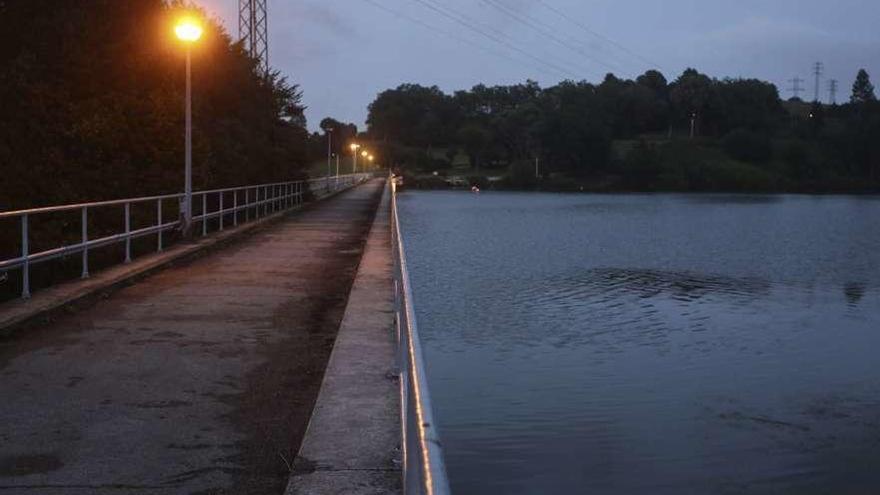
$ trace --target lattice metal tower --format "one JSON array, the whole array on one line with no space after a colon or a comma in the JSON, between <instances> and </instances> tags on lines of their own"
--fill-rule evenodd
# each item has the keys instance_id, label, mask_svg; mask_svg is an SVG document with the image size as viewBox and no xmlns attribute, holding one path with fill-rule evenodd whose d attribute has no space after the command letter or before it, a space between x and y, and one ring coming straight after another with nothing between
<instances>
[{"instance_id":1,"label":"lattice metal tower","mask_svg":"<svg viewBox=\"0 0 880 495\"><path fill-rule=\"evenodd\" d=\"M816 62L814 65L815 87L815 94L814 101L819 103L820 99L820 93L821 89L820 85L822 76L824 72L824 64L821 62Z\"/></svg>"},{"instance_id":2,"label":"lattice metal tower","mask_svg":"<svg viewBox=\"0 0 880 495\"><path fill-rule=\"evenodd\" d=\"M269 69L268 28L267 0L239 0L239 36L242 41L247 52L254 58L260 60L260 67L264 73L268 75Z\"/></svg>"},{"instance_id":3,"label":"lattice metal tower","mask_svg":"<svg viewBox=\"0 0 880 495\"><path fill-rule=\"evenodd\" d=\"M794 98L800 99L800 93L804 92L805 90L802 85L804 81L801 77L796 77L787 81L792 83L792 87L788 89L793 93Z\"/></svg>"}]
</instances>

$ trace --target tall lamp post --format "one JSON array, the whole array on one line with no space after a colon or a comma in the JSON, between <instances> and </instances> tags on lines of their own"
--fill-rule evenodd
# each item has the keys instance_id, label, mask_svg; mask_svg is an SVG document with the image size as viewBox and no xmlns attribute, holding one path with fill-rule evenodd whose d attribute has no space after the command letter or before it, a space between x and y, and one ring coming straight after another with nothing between
<instances>
[{"instance_id":1,"label":"tall lamp post","mask_svg":"<svg viewBox=\"0 0 880 495\"><path fill-rule=\"evenodd\" d=\"M356 173L357 167L357 159L358 155L357 150L362 146L353 142L350 146L351 152L352 150L353 160L353 166L352 173Z\"/></svg>"},{"instance_id":2,"label":"tall lamp post","mask_svg":"<svg viewBox=\"0 0 880 495\"><path fill-rule=\"evenodd\" d=\"M327 177L329 178L332 174L332 155L333 157L332 148L332 134L335 129L331 127L324 130L327 136L328 142L328 149L327 162L328 170Z\"/></svg>"},{"instance_id":3,"label":"tall lamp post","mask_svg":"<svg viewBox=\"0 0 880 495\"><path fill-rule=\"evenodd\" d=\"M182 220L182 231L185 238L191 237L192 221L192 80L191 73L192 45L200 39L203 33L203 29L199 21L192 17L185 17L180 19L175 27L175 35L186 44L186 94L185 111L186 115L185 146L185 188L183 202L181 206Z\"/></svg>"}]
</instances>

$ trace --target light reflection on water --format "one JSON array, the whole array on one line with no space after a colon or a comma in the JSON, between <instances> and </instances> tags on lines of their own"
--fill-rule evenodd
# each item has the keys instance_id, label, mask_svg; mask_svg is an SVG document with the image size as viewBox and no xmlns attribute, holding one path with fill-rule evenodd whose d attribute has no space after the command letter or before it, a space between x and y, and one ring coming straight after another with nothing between
<instances>
[{"instance_id":1,"label":"light reflection on water","mask_svg":"<svg viewBox=\"0 0 880 495\"><path fill-rule=\"evenodd\" d=\"M401 209L420 327L425 343L431 383L455 493L871 493L880 483L880 308L880 208L877 198L708 195L580 195L418 192L401 196Z\"/></svg>"}]
</instances>

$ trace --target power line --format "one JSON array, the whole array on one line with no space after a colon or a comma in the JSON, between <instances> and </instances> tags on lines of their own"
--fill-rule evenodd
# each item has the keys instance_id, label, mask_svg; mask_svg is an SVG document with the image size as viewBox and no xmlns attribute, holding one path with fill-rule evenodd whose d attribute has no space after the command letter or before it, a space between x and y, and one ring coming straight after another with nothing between
<instances>
[{"instance_id":1,"label":"power line","mask_svg":"<svg viewBox=\"0 0 880 495\"><path fill-rule=\"evenodd\" d=\"M570 75L576 78L581 77L566 68L558 66L532 54L498 37L483 31L469 22L460 19L438 8L434 5L423 0L412 0L441 15L490 40L525 56L541 64L552 68L557 71Z\"/></svg>"},{"instance_id":2,"label":"power line","mask_svg":"<svg viewBox=\"0 0 880 495\"><path fill-rule=\"evenodd\" d=\"M507 59L516 63L521 63L520 61L502 52L491 49L450 32L438 28L417 18L409 16L405 14L387 7L374 0L362 0L369 4L396 17L418 25L436 33L456 40L462 43L472 46L490 54ZM546 66L559 73L565 76L571 75L569 72L544 63L534 65L537 67L542 66Z\"/></svg>"},{"instance_id":3,"label":"power line","mask_svg":"<svg viewBox=\"0 0 880 495\"><path fill-rule=\"evenodd\" d=\"M597 32L582 22L566 14L559 9L547 3L543 0L537 0L538 3L560 17L579 27L587 33L601 40L614 46L624 52L647 64L652 67L659 69L664 69L661 65L655 63L630 49L618 42L602 34Z\"/></svg>"},{"instance_id":4,"label":"power line","mask_svg":"<svg viewBox=\"0 0 880 495\"><path fill-rule=\"evenodd\" d=\"M817 62L814 64L815 88L815 96L814 101L818 103L820 96L820 81L824 71L824 64L821 62Z\"/></svg>"},{"instance_id":5,"label":"power line","mask_svg":"<svg viewBox=\"0 0 880 495\"><path fill-rule=\"evenodd\" d=\"M600 65L613 71L620 69L594 57L588 53L581 47L570 43L556 36L552 31L553 27L541 21L529 16L522 15L512 10L508 7L495 0L480 0L484 3L505 14L505 15L545 36L556 43Z\"/></svg>"},{"instance_id":6,"label":"power line","mask_svg":"<svg viewBox=\"0 0 880 495\"><path fill-rule=\"evenodd\" d=\"M486 29L492 31L495 36L506 39L510 44L515 44L520 41L505 32L485 23L449 6L441 5L435 0L426 0L436 8L446 11L447 14L458 18L462 22L471 24L480 29ZM568 65L568 61L562 60L555 58L552 61L544 57L546 61L550 61L558 65L560 67L564 67ZM578 65L577 69L584 72L590 72L590 69Z\"/></svg>"}]
</instances>

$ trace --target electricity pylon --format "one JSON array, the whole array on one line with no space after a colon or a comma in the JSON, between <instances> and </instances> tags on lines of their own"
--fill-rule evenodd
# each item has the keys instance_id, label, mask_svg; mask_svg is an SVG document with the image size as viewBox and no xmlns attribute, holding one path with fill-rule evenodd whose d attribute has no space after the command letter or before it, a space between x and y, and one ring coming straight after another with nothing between
<instances>
[{"instance_id":1,"label":"electricity pylon","mask_svg":"<svg viewBox=\"0 0 880 495\"><path fill-rule=\"evenodd\" d=\"M267 8L267 0L239 0L239 37L243 42L245 50L255 59L259 61L259 66L265 75L269 73L268 21Z\"/></svg>"}]
</instances>

